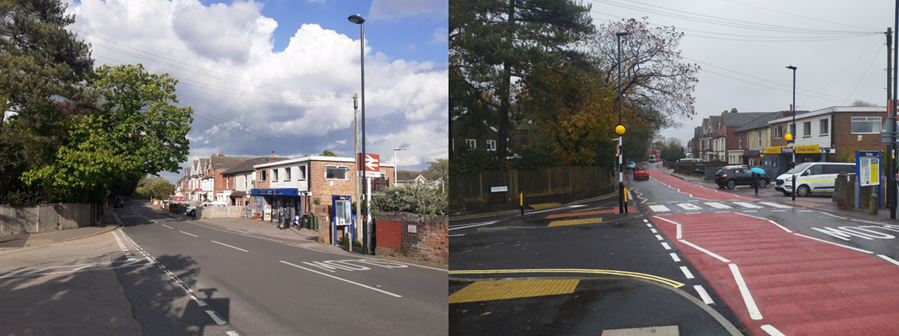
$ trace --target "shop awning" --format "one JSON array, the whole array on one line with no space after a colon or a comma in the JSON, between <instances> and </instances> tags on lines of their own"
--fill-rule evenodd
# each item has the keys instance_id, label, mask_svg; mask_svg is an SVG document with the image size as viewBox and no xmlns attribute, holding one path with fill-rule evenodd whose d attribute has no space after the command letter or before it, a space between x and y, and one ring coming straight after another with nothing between
<instances>
[{"instance_id":1,"label":"shop awning","mask_svg":"<svg viewBox=\"0 0 899 336\"><path fill-rule=\"evenodd\" d=\"M247 196L245 191L234 191L230 194L230 198L238 198Z\"/></svg>"},{"instance_id":2,"label":"shop awning","mask_svg":"<svg viewBox=\"0 0 899 336\"><path fill-rule=\"evenodd\" d=\"M759 150L746 150L742 156L743 157L754 157L758 156L761 151Z\"/></svg>"}]
</instances>

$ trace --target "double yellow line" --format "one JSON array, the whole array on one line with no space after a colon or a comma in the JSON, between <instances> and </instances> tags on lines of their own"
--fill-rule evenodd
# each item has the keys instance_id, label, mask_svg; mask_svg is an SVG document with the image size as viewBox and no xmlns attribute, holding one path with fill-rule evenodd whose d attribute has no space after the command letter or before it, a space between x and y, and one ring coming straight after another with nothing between
<instances>
[{"instance_id":1,"label":"double yellow line","mask_svg":"<svg viewBox=\"0 0 899 336\"><path fill-rule=\"evenodd\" d=\"M591 274L610 275L643 279L658 282L675 288L679 288L685 285L676 281L654 275L635 272L612 270L588 269L508 269L506 270L453 270L449 271L449 275L464 275L487 274L509 274L532 273L570 273Z\"/></svg>"}]
</instances>

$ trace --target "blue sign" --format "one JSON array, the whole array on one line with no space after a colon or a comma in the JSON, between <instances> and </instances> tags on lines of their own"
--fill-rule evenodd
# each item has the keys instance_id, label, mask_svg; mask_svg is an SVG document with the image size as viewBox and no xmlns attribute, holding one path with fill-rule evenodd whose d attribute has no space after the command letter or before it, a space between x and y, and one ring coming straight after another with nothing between
<instances>
[{"instance_id":1,"label":"blue sign","mask_svg":"<svg viewBox=\"0 0 899 336\"><path fill-rule=\"evenodd\" d=\"M299 196L300 194L297 188L266 188L264 189L251 189L250 194L253 195L289 196Z\"/></svg>"}]
</instances>

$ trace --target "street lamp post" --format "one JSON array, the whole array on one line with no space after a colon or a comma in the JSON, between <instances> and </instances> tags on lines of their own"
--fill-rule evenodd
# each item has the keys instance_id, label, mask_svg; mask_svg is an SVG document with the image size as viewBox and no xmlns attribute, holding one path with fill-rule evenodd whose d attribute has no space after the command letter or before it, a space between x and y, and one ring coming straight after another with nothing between
<instances>
[{"instance_id":1,"label":"street lamp post","mask_svg":"<svg viewBox=\"0 0 899 336\"><path fill-rule=\"evenodd\" d=\"M621 119L622 102L621 89L621 53L620 38L629 34L628 32L616 32L616 36L618 48L617 66L618 68L618 108L619 116L618 120L619 122L615 129L616 133L619 135L618 142L619 140L618 151L618 164L617 164L619 175L619 213L627 213L626 194L625 186L623 178L623 172L622 168L623 160L623 149L621 145L623 144L623 135L625 132L625 128L622 124Z\"/></svg>"},{"instance_id":2,"label":"street lamp post","mask_svg":"<svg viewBox=\"0 0 899 336\"><path fill-rule=\"evenodd\" d=\"M396 153L397 155L397 151L403 150L407 150L409 148L394 148L394 186L396 186L397 180L397 171L398 165L397 158Z\"/></svg>"},{"instance_id":3,"label":"street lamp post","mask_svg":"<svg viewBox=\"0 0 899 336\"><path fill-rule=\"evenodd\" d=\"M360 53L361 75L361 157L363 163L366 157L365 138L365 101L364 78L364 25L365 19L358 14L348 16L348 19L351 23L360 24ZM365 254L370 254L371 244L370 219L370 199L366 199L367 208L364 217L363 224L365 228L364 231L364 240L363 242ZM364 176L364 169L358 170L360 166L357 162L357 175L360 175Z\"/></svg>"},{"instance_id":4,"label":"street lamp post","mask_svg":"<svg viewBox=\"0 0 899 336\"><path fill-rule=\"evenodd\" d=\"M797 67L790 65L785 68L789 69L793 71L793 92L791 108L792 112L792 127L790 137L793 141L794 144L792 157L794 174L792 176L792 200L795 201L796 197L796 176L795 171L796 163L795 134L791 133L796 131L795 123L796 109L795 101L796 79L796 71Z\"/></svg>"}]
</instances>

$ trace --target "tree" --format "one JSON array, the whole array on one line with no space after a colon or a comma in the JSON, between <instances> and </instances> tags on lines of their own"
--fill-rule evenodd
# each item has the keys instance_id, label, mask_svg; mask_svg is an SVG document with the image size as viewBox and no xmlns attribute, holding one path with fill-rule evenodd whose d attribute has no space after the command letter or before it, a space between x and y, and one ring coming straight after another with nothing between
<instances>
[{"instance_id":1,"label":"tree","mask_svg":"<svg viewBox=\"0 0 899 336\"><path fill-rule=\"evenodd\" d=\"M338 157L340 156L336 154L329 150L324 150L322 154L319 155L323 156Z\"/></svg>"},{"instance_id":2,"label":"tree","mask_svg":"<svg viewBox=\"0 0 899 336\"><path fill-rule=\"evenodd\" d=\"M627 36L621 37L621 91L624 107L633 111L635 117L656 122L662 128L679 126L681 120L695 115L693 91L698 80L696 76L700 68L694 64L683 63L678 46L683 33L678 32L672 27L664 27L650 28L644 17L643 21L628 19L599 26L589 42L590 53L596 60L603 72L604 81L616 88L618 84L618 39L615 32L629 32ZM632 122L632 119L621 122Z\"/></svg>"},{"instance_id":3,"label":"tree","mask_svg":"<svg viewBox=\"0 0 899 336\"><path fill-rule=\"evenodd\" d=\"M583 6L573 1L543 0L457 0L449 3L449 22L450 106L451 120L458 121L472 130L480 128L483 121L496 126L498 137L496 156L504 160L507 155L507 142L510 132L509 122L513 101L511 86L514 80L530 81L534 69L559 64L561 60L576 57L580 54L571 46L592 30L589 5Z\"/></svg>"},{"instance_id":4,"label":"tree","mask_svg":"<svg viewBox=\"0 0 899 336\"><path fill-rule=\"evenodd\" d=\"M148 175L140 180L135 191L135 198L149 199L152 198L161 199L166 198L174 194L176 187L165 178L157 176Z\"/></svg>"},{"instance_id":5,"label":"tree","mask_svg":"<svg viewBox=\"0 0 899 336\"><path fill-rule=\"evenodd\" d=\"M442 179L444 184L448 182L449 162L447 159L437 159L434 161L428 161L429 167L423 174L427 179L432 180Z\"/></svg>"},{"instance_id":6,"label":"tree","mask_svg":"<svg viewBox=\"0 0 899 336\"><path fill-rule=\"evenodd\" d=\"M877 105L873 103L866 102L861 100L855 100L851 106L856 107L876 107Z\"/></svg>"},{"instance_id":7,"label":"tree","mask_svg":"<svg viewBox=\"0 0 899 336\"><path fill-rule=\"evenodd\" d=\"M99 190L106 190L117 181L129 179L136 175L156 174L161 171L178 172L180 168L178 164L186 160L189 152L189 141L186 137L193 119L190 107L178 107L172 104L178 102L175 90L177 80L165 74L160 75L148 73L139 65L102 66L96 70L97 76L89 85L104 97L100 108L102 113L76 117L69 133L69 142L59 148L54 161L46 165L35 167L23 174L24 181L30 185L41 186L51 186L57 190L61 198L78 202L95 201Z\"/></svg>"}]
</instances>

